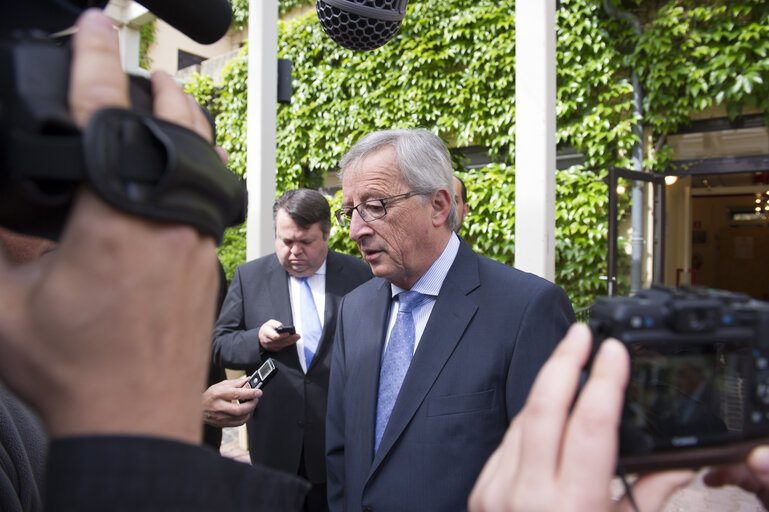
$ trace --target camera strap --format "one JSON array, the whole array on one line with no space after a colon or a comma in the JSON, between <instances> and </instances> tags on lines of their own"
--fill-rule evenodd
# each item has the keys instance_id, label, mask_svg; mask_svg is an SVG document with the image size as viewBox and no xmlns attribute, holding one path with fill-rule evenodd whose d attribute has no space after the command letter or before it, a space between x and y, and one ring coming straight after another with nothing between
<instances>
[{"instance_id":1,"label":"camera strap","mask_svg":"<svg viewBox=\"0 0 769 512\"><path fill-rule=\"evenodd\" d=\"M220 244L225 228L245 221L247 195L243 182L225 166L211 144L193 131L142 112L115 108L97 110L82 133L48 135L15 133L13 151L23 156L25 163L20 173L17 167L16 179L28 183L46 183L54 179L59 188L86 182L106 202L123 211L157 220L190 224L212 235Z\"/></svg>"}]
</instances>

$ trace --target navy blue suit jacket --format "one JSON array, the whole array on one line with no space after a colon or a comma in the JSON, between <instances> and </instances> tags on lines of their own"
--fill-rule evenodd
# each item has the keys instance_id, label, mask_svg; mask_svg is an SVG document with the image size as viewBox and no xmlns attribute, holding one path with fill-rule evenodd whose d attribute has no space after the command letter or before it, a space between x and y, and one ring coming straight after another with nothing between
<instances>
[{"instance_id":1,"label":"navy blue suit jacket","mask_svg":"<svg viewBox=\"0 0 769 512\"><path fill-rule=\"evenodd\" d=\"M295 344L276 352L267 352L261 347L258 337L259 327L269 319L276 319L287 325L293 323L287 273L274 253L241 265L237 268L214 329L213 363L227 368L246 369L249 374L255 370L269 357L275 360L278 371L264 389L264 393L247 425L251 460L273 468L296 474L303 454L308 478L313 483L325 483L325 420L331 350L336 324L336 313L342 296L372 276L369 266L358 258L329 250L326 261L325 309L323 330L317 351L306 374L302 369Z\"/></svg>"},{"instance_id":2,"label":"navy blue suit jacket","mask_svg":"<svg viewBox=\"0 0 769 512\"><path fill-rule=\"evenodd\" d=\"M400 391L376 456L373 449L379 369L391 300L390 283L376 277L345 296L340 306L332 363L327 420L327 452L328 494L331 511L464 511L468 495L487 458L501 441L509 423L522 407L536 374L575 318L569 299L561 288L547 281L478 255L462 242L455 260L443 284Z\"/></svg>"}]
</instances>

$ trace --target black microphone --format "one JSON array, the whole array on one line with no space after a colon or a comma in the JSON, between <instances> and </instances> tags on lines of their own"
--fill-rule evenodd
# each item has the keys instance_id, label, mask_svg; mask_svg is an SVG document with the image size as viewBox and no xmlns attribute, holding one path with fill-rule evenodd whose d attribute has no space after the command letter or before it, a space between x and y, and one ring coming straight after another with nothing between
<instances>
[{"instance_id":1,"label":"black microphone","mask_svg":"<svg viewBox=\"0 0 769 512\"><path fill-rule=\"evenodd\" d=\"M316 0L316 9L321 26L327 35L338 44L348 49L359 51L373 50L382 46L394 37L400 27L406 12L407 0Z\"/></svg>"},{"instance_id":2,"label":"black microphone","mask_svg":"<svg viewBox=\"0 0 769 512\"><path fill-rule=\"evenodd\" d=\"M226 34L230 27L232 19L232 13L229 2L225 0L135 0L154 14L195 41L202 44L210 44L217 41Z\"/></svg>"}]
</instances>

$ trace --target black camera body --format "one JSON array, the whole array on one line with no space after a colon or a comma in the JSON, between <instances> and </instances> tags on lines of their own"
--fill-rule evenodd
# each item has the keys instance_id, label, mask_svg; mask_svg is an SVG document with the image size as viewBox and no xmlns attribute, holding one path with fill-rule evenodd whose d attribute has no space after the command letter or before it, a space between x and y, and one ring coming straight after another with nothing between
<instances>
[{"instance_id":1,"label":"black camera body","mask_svg":"<svg viewBox=\"0 0 769 512\"><path fill-rule=\"evenodd\" d=\"M723 464L742 460L753 446L769 440L769 305L740 294L704 288L672 288L654 287L630 297L604 298L597 300L591 311L589 324L594 337L594 350L605 339L611 337L620 340L630 353L631 369L620 428L619 459L625 471L638 471Z\"/></svg>"},{"instance_id":2,"label":"black camera body","mask_svg":"<svg viewBox=\"0 0 769 512\"><path fill-rule=\"evenodd\" d=\"M105 108L93 113L85 127L76 127L69 110L70 38L67 29L85 8L106 6L108 0L30 0L8 4L0 23L0 226L23 233L55 239L61 234L78 189L85 183L105 202L125 212L159 221L189 224L221 241L225 228L244 222L247 205L247 195L244 182L226 167L210 142L196 132L154 116L150 83L145 77L131 76L129 83L131 109ZM227 0L140 0L167 15L171 25L186 28L190 34L208 42L218 39L228 29L231 12ZM209 18L218 19L216 23L208 23Z\"/></svg>"}]
</instances>

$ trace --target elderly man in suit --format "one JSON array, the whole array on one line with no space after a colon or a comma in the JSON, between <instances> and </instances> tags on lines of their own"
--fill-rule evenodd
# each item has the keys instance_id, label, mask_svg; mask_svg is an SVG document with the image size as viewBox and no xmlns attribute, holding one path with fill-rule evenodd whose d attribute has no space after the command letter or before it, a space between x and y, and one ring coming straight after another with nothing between
<instances>
[{"instance_id":1,"label":"elderly man in suit","mask_svg":"<svg viewBox=\"0 0 769 512\"><path fill-rule=\"evenodd\" d=\"M338 221L348 229L376 277L345 296L340 306L331 372L327 425L328 500L332 511L414 511L418 510L457 511L467 508L468 495L485 462L501 440L509 423L523 405L535 375L575 318L571 305L563 289L545 280L475 254L454 232L457 221L450 156L441 139L422 129L375 132L364 137L340 160L344 206L335 213Z\"/></svg>"},{"instance_id":2,"label":"elderly man in suit","mask_svg":"<svg viewBox=\"0 0 769 512\"><path fill-rule=\"evenodd\" d=\"M317 191L307 189L289 190L274 203L273 214L275 226L275 253L241 265L237 268L214 330L213 361L224 367L245 369L250 373L270 357L276 362L278 371L264 389L264 393L247 424L251 461L299 475L313 483L305 509L310 511L327 510L325 486L326 479L324 438L327 395L332 342L336 326L336 312L342 296L371 277L370 269L360 259L329 250L330 210L327 200ZM278 333L276 327L293 323L297 334Z\"/></svg>"}]
</instances>

